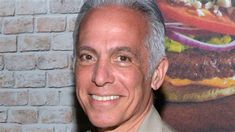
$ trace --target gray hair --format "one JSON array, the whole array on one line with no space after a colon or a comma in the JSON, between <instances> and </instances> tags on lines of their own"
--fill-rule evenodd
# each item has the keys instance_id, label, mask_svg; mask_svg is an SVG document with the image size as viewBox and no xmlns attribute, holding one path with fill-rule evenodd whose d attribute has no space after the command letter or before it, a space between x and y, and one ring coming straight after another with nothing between
<instances>
[{"instance_id":1,"label":"gray hair","mask_svg":"<svg viewBox=\"0 0 235 132\"><path fill-rule=\"evenodd\" d=\"M74 63L76 60L76 54L79 31L82 20L89 10L93 9L94 8L109 5L118 5L122 6L139 11L141 13L148 19L149 25L149 33L147 36L146 43L145 47L146 46L150 53L149 64L149 75L152 75L155 69L163 58L165 57L165 38L164 40L165 32L165 27L163 18L161 13L155 2L155 0L87 0L82 7L78 15L75 25L75 29L73 34L74 40Z\"/></svg>"}]
</instances>

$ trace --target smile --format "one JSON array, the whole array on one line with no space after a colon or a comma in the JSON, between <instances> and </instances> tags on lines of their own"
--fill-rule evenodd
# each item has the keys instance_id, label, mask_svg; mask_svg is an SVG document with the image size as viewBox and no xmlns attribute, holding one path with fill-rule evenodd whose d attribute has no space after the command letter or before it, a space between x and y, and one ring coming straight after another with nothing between
<instances>
[{"instance_id":1,"label":"smile","mask_svg":"<svg viewBox=\"0 0 235 132\"><path fill-rule=\"evenodd\" d=\"M114 100L120 98L120 96L103 96L94 95L90 96L95 100L100 101L107 101Z\"/></svg>"}]
</instances>

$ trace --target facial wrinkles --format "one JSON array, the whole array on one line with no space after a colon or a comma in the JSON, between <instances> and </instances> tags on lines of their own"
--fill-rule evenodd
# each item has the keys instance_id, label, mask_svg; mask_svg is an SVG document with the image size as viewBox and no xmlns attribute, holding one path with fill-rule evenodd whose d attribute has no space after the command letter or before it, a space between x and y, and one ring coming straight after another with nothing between
<instances>
[{"instance_id":1,"label":"facial wrinkles","mask_svg":"<svg viewBox=\"0 0 235 132\"><path fill-rule=\"evenodd\" d=\"M123 32L118 26L120 26L120 23L116 24L115 23L111 18L108 19L110 19L109 23L104 26L111 25L110 27L112 27L111 30L107 30L111 28L105 27L101 27L101 28L106 31L102 31L105 32L106 36L111 32L111 33L114 32L114 33L117 32ZM145 60L147 55L146 54L142 55L144 54L138 56L138 58L139 62L134 65L136 69L141 69L141 73L144 74L145 74L145 72L147 68L147 66L141 65L140 66L136 64L146 64L146 61L148 60ZM144 28L134 28L137 27L141 25L142 27L143 25L144 24L137 21L136 23L136 21L130 24L125 28L130 28L130 27L137 29L144 29ZM91 21L94 23L90 24L86 24L89 25L86 29L90 28L91 29L99 23L99 21L102 21L102 19L98 19L96 23L96 21ZM107 45L109 44L109 40L107 39L106 38L105 42L106 43L102 43L102 47L106 47L107 49L105 50L108 50L109 49ZM144 33L143 32L142 30L138 30L137 32L139 35L137 36L146 36L142 34ZM139 54L140 50L145 50L144 53L147 53L147 50L143 45L144 49L143 48L138 51L137 50L137 54ZM123 22L125 27L127 25L126 22ZM113 38L112 38L111 39L112 44L114 40ZM86 31L83 30L84 34L86 34ZM98 36L100 32L97 32L97 36ZM125 31L124 34L128 34L129 33L125 33ZM80 37L82 38L83 36L81 35ZM142 41L143 41L143 39L139 39ZM92 41L91 44L88 45L92 45ZM143 26L145 27L147 25ZM138 42L141 43L143 42ZM105 15L104 13L103 15ZM128 21L127 19L126 21ZM130 23L129 21L128 23ZM84 27L86 27L85 25ZM92 36L94 36L93 34ZM130 35L129 37L131 37ZM103 40L101 41L103 42Z\"/></svg>"},{"instance_id":2,"label":"facial wrinkles","mask_svg":"<svg viewBox=\"0 0 235 132\"><path fill-rule=\"evenodd\" d=\"M119 68L117 73L115 70L109 70L111 71L112 71L114 75L115 74L116 79L119 79L115 81L118 82L126 88L124 89L130 90L134 90L132 89L128 89L129 85L126 85L126 79L130 79L130 82L131 81L135 80L136 82L136 79L140 80L138 84L134 84L137 85L132 87L135 87L135 92L142 92L140 87L139 86L140 84L143 88L145 84L143 82L145 81L144 78L138 78L142 76L137 76L139 77L135 78L136 76L133 78L126 78L125 74L125 67L123 68ZM130 69L132 70L140 72L141 73L136 73L139 74L144 74L144 72L139 70L143 68L140 67L142 66L136 63L133 65L131 66L135 69ZM135 101L138 101L133 99L135 98L135 94L130 91L127 93L133 94L133 96L127 95L127 97L132 97L130 101L131 102L130 104ZM101 57L98 63L102 63L100 62L103 61L105 61L105 65L107 62L106 63L107 58L106 60L107 55L106 57ZM104 85L103 88L107 88L108 86L110 89L110 85L106 84L108 85ZM108 52L111 54L115 52L115 50L114 51L110 52L112 51ZM117 68L112 68L112 66L108 68L113 69L115 69ZM115 85L112 85L112 87L115 87L116 83ZM117 51L120 49L118 48L116 50ZM109 56L108 58L110 58ZM104 62L102 62L103 64ZM124 69L123 71L122 69L123 69ZM128 75L128 72L127 73ZM133 97L134 95L134 98Z\"/></svg>"},{"instance_id":3,"label":"facial wrinkles","mask_svg":"<svg viewBox=\"0 0 235 132\"><path fill-rule=\"evenodd\" d=\"M140 83L135 86L135 89L130 89L126 88L129 87L123 83L127 90L134 90L132 91L127 92L133 95L127 95L129 102L129 106L127 106L127 110L130 109L132 109L132 105L130 104L135 104L135 102L139 102L137 103L137 107L135 107L134 111L129 111L133 113L130 113L131 116L124 121L126 122L121 122L123 123L118 125L118 126L122 126L122 128L117 127L117 128L114 129L114 131L133 131L137 124L138 125L144 117L144 114L150 110L148 109L143 112L145 113L138 113L139 109L142 109L142 107L148 107L142 104L142 102L145 98L147 99L149 103L146 105L150 105L152 101L152 97L151 94L146 96L146 94L142 94L142 95L136 93L140 93L149 92L147 91L141 91L144 90L140 87L144 87L146 86L146 82L145 78L138 78L141 76L132 79L138 79ZM135 96L140 96L143 98L139 98L141 100L137 100L138 98L138 97ZM124 127L124 130L122 124L123 125L128 125ZM131 124L128 123L132 122L131 123ZM140 117L142 118L139 118Z\"/></svg>"},{"instance_id":4,"label":"facial wrinkles","mask_svg":"<svg viewBox=\"0 0 235 132\"><path fill-rule=\"evenodd\" d=\"M108 18L108 21L107 19L103 20L101 18L97 20L96 18L94 21L90 21L81 27L84 27L84 29L89 29L88 31L84 30L81 29L83 33L81 33L80 38L87 40L86 38L82 38L84 37L83 34L85 34L91 30L92 30L93 27L87 25L95 25L93 26L99 25L97 24L101 22L99 21L104 21L109 23L104 26L105 27L101 27L103 31L104 29L105 35L105 36L109 36L107 35L111 32L122 32L121 28L114 28L120 26L120 21L119 23L115 23L115 19L113 19L118 17L116 16L111 16L105 13L101 14L106 18ZM144 18L145 19L141 14L138 14L139 19L141 18L143 21L137 21L130 23L130 21L129 19L123 22L123 26L130 27L135 29L139 35L137 36L147 36L143 34L147 32L139 29L146 29L147 25L145 21L143 25ZM138 56L138 60L140 60L140 64L145 64L146 60L145 60L147 55L143 55L143 54ZM103 47L108 47L103 45L108 45L110 43L108 39L107 40L106 38L105 43L106 44L102 43L102 48ZM99 10L95 10L97 11L89 14L89 19L92 19L92 15L96 16L95 15L95 12L96 14ZM145 71L147 68L147 66L143 66L141 65L142 67L140 68L145 70L142 70L142 73L145 73ZM144 49L140 50L137 52L145 51L143 52L147 53L147 49L143 50ZM99 33L99 32L96 32L96 33L98 37ZM111 42L113 42L113 38L111 38ZM138 18L131 18L135 20ZM128 19L128 16L124 16L122 17L127 17ZM129 34L125 32L124 32L124 34ZM142 41L145 39L139 39ZM92 41L90 45L92 45L93 42ZM132 11L130 10L128 8L128 12L129 11ZM103 8L98 8L101 10ZM126 19L122 18L120 18L124 20ZM123 8L126 10L127 10L127 9ZM109 27L106 26L109 25ZM92 35L95 36L97 36L96 35ZM131 36L132 35L128 36L131 37ZM144 28L139 28L142 27ZM96 41L95 39L94 42ZM141 43L143 42L138 42ZM132 19L131 21L133 21ZM112 28L110 28L111 26ZM86 35L85 37L87 37ZM136 15L136 12L135 13ZM109 30L110 29L112 30Z\"/></svg>"},{"instance_id":5,"label":"facial wrinkles","mask_svg":"<svg viewBox=\"0 0 235 132\"><path fill-rule=\"evenodd\" d=\"M122 119L124 116L126 121L133 117L135 113L142 114L137 110L145 108L140 107L147 104L140 105L141 101L143 103L143 98L148 99L144 93L143 88L148 86L144 77L147 72L147 68L148 60L146 60L146 56L148 56L147 49L143 46L143 39L145 35L143 31L144 25L143 21L136 21L140 19L138 14L136 17L126 15L125 18L126 20L120 22L119 18L115 15L115 13L109 16L110 21L101 17L107 14L103 11L99 20L93 20L89 15L88 23L84 23L84 24L81 30L79 42L81 47L86 46L93 49L96 53L98 62L93 65L89 68L93 68L100 63L104 66L110 66L108 70L109 74L114 76L116 80L115 80L114 84L110 85L106 84L106 90L111 88L111 92L114 93L123 94L128 97L127 101L121 100L120 106L126 108L121 110L112 110L115 112L124 112ZM121 52L129 52L133 52L136 60L128 67L120 67L111 61L113 56ZM80 82L84 89L80 92L93 92L98 89L93 90L90 82L84 82ZM83 77L90 79L87 75L91 76L91 70L84 66L81 66L80 71L83 75L78 77ZM121 49L127 45L128 50ZM118 18L117 22L115 23L114 18ZM99 91L100 93L105 94L103 89L103 91ZM91 107L89 103L84 101L86 103ZM122 28L127 29L122 31ZM86 71L81 71L85 69ZM86 83L87 86L83 84ZM127 112L129 114L124 114ZM140 98L139 96L144 97ZM92 29L96 29L95 31ZM84 79L81 81L85 81ZM131 113L131 117L129 116Z\"/></svg>"},{"instance_id":6,"label":"facial wrinkles","mask_svg":"<svg viewBox=\"0 0 235 132\"><path fill-rule=\"evenodd\" d=\"M141 69L143 74L144 74L147 68L147 66L140 64L148 64L147 59L146 61L147 56L148 58L147 51L146 47L143 46L143 48L134 48L134 45L144 45L140 42L137 42L140 44L127 44L130 43L134 43L132 42L128 42L126 41L125 43L119 42L121 40L117 40L115 39L119 37L113 37L115 38L110 38L103 40L94 40L95 43L99 43L101 44L95 46L99 46L99 48L94 47L93 42L84 42L84 45L88 45L88 47L93 47L93 50L98 49L101 51L96 51L97 55L100 59L105 57L103 57L101 57L101 55L103 56L106 54L108 54L108 56L106 56L106 58L110 59L111 58L116 54L120 53L121 52L128 53L126 54L130 54L134 57L133 58L132 62L136 68L140 68ZM108 32L104 34L111 34L114 32L108 31L110 32L106 31ZM133 45L133 47L126 46L124 45ZM79 46L82 47L83 47L83 43ZM121 32L124 33L126 32ZM142 53L144 54L139 54ZM124 46L121 46L122 45Z\"/></svg>"}]
</instances>

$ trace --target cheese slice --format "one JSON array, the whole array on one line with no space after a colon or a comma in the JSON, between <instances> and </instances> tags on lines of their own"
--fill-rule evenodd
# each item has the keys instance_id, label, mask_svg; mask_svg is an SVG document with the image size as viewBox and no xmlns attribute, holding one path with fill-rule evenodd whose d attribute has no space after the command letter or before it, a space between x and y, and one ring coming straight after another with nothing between
<instances>
[{"instance_id":1,"label":"cheese slice","mask_svg":"<svg viewBox=\"0 0 235 132\"><path fill-rule=\"evenodd\" d=\"M190 84L203 85L219 88L225 88L230 87L235 85L235 75L234 77L224 78L220 78L216 77L208 79L199 80L193 81L195 80L186 79L172 78L168 76L165 77L165 81L166 81L170 83L175 86L185 86Z\"/></svg>"}]
</instances>

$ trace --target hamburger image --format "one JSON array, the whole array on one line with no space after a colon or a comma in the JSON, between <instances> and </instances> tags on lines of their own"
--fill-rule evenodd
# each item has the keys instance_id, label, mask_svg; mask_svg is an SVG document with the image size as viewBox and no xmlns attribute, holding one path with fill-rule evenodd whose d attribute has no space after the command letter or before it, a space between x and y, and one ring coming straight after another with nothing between
<instances>
[{"instance_id":1,"label":"hamburger image","mask_svg":"<svg viewBox=\"0 0 235 132\"><path fill-rule=\"evenodd\" d=\"M221 98L233 95L235 94L235 0L156 0L164 16L166 23L165 23L167 31L166 44L166 49L170 64L163 86L163 91L168 101L173 102L202 102Z\"/></svg>"}]
</instances>

